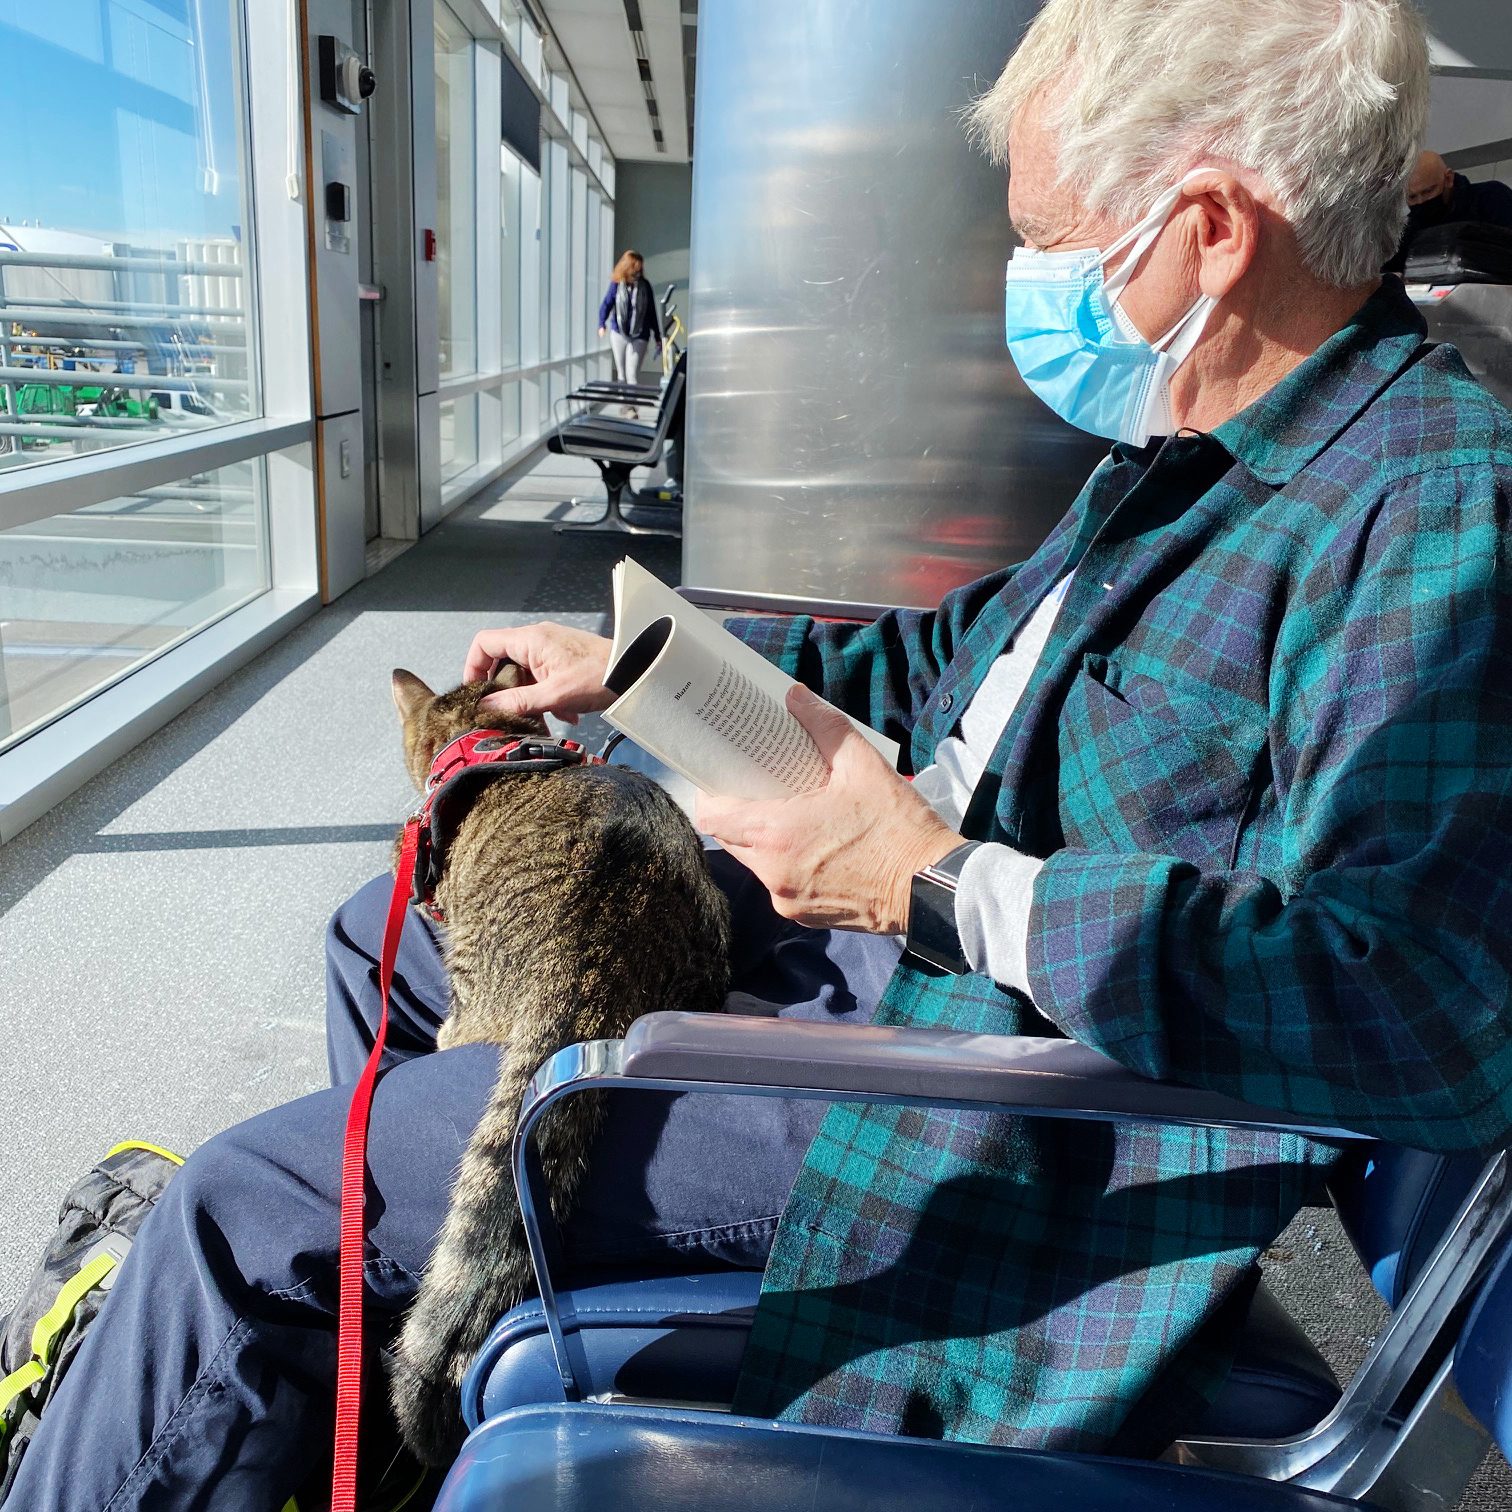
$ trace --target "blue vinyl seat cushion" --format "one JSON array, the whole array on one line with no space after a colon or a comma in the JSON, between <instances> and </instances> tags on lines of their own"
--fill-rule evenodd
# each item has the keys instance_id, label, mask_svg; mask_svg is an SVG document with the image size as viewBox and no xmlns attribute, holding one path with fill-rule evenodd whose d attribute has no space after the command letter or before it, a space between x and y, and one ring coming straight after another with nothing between
<instances>
[{"instance_id":1,"label":"blue vinyl seat cushion","mask_svg":"<svg viewBox=\"0 0 1512 1512\"><path fill-rule=\"evenodd\" d=\"M731 1402L760 1286L759 1271L726 1271L694 1275L619 1276L562 1293L563 1311L576 1319L569 1333L590 1398L614 1397L720 1407ZM1338 1384L1324 1361L1262 1284L1251 1307L1229 1380L1204 1418L1184 1431L1218 1436L1283 1437L1303 1432L1325 1416L1339 1398ZM540 1302L532 1300L511 1311L493 1330L462 1384L463 1414L470 1428L520 1406L561 1401L562 1393Z\"/></svg>"},{"instance_id":2,"label":"blue vinyl seat cushion","mask_svg":"<svg viewBox=\"0 0 1512 1512\"><path fill-rule=\"evenodd\" d=\"M1399 1304L1425 1264L1483 1168L1484 1156L1473 1154L1445 1156L1382 1143L1349 1150L1327 1182L1341 1222L1380 1296L1393 1311Z\"/></svg>"},{"instance_id":3,"label":"blue vinyl seat cushion","mask_svg":"<svg viewBox=\"0 0 1512 1512\"><path fill-rule=\"evenodd\" d=\"M1456 1347L1453 1368L1455 1384L1467 1407L1493 1437L1504 1453L1512 1457L1512 1247L1508 1248L1492 1271L1470 1312Z\"/></svg>"},{"instance_id":4,"label":"blue vinyl seat cushion","mask_svg":"<svg viewBox=\"0 0 1512 1512\"><path fill-rule=\"evenodd\" d=\"M907 1439L739 1418L724 1414L591 1403L522 1407L492 1419L470 1436L435 1502L436 1512L737 1512L963 1512L1319 1512L1360 1512L1361 1503L1247 1477L1156 1463Z\"/></svg>"}]
</instances>

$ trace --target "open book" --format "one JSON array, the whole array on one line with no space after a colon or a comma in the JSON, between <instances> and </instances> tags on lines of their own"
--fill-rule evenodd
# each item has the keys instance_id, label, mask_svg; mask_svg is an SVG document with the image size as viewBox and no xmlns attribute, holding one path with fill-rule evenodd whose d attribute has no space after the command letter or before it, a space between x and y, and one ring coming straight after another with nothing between
<instances>
[{"instance_id":1,"label":"open book","mask_svg":"<svg viewBox=\"0 0 1512 1512\"><path fill-rule=\"evenodd\" d=\"M695 786L713 795L747 798L781 798L811 790L825 782L826 766L813 739L785 707L785 694L794 681L634 561L625 558L613 569L614 633L605 685L619 697L604 715L609 722ZM896 768L898 744L852 720L858 730Z\"/></svg>"}]
</instances>

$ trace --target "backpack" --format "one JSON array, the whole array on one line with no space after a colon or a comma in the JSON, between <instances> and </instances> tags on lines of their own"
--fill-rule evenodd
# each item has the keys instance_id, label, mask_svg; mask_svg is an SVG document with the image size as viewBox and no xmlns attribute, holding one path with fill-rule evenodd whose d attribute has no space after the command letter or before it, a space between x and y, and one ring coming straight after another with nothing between
<instances>
[{"instance_id":1,"label":"backpack","mask_svg":"<svg viewBox=\"0 0 1512 1512\"><path fill-rule=\"evenodd\" d=\"M153 1144L128 1140L114 1147L63 1199L56 1230L14 1310L0 1320L0 1504L4 1504L41 1415L68 1370L142 1224L182 1162L182 1158Z\"/></svg>"},{"instance_id":2,"label":"backpack","mask_svg":"<svg viewBox=\"0 0 1512 1512\"><path fill-rule=\"evenodd\" d=\"M0 1506L4 1505L41 1416L72 1363L144 1221L183 1162L180 1156L148 1142L128 1141L117 1145L64 1196L56 1229L17 1306L0 1320ZM439 1487L440 1474L417 1465L405 1454L392 1452L382 1464L363 1467L363 1512L423 1512ZM312 1477L313 1485L287 1504L282 1512L320 1512L330 1475L324 1470Z\"/></svg>"}]
</instances>

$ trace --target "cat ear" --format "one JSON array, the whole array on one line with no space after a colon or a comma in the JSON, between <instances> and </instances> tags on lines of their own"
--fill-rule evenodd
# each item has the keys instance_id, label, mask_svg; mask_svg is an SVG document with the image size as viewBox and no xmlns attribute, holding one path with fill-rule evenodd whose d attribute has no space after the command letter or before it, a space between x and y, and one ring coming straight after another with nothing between
<instances>
[{"instance_id":1,"label":"cat ear","mask_svg":"<svg viewBox=\"0 0 1512 1512\"><path fill-rule=\"evenodd\" d=\"M528 684L531 680L525 669L513 662L505 660L499 663L491 673L488 680L492 690L511 689Z\"/></svg>"},{"instance_id":2,"label":"cat ear","mask_svg":"<svg viewBox=\"0 0 1512 1512\"><path fill-rule=\"evenodd\" d=\"M434 693L426 683L414 674L402 668L392 671L391 687L395 705L402 720L407 720L424 704L434 698Z\"/></svg>"}]
</instances>

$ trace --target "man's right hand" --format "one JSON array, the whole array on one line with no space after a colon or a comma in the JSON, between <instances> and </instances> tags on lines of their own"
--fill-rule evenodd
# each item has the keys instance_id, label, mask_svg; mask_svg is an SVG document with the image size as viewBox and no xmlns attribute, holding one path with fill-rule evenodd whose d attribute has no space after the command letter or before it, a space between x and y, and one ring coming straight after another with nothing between
<instances>
[{"instance_id":1,"label":"man's right hand","mask_svg":"<svg viewBox=\"0 0 1512 1512\"><path fill-rule=\"evenodd\" d=\"M603 710L614 701L615 695L603 686L610 646L609 639L554 623L542 622L515 628L490 629L479 632L472 642L464 667L463 681L474 682L486 679L501 659L520 666L529 680L521 686L492 694L482 701L481 707L507 714L526 715L552 714L569 723L575 723L580 715Z\"/></svg>"}]
</instances>

